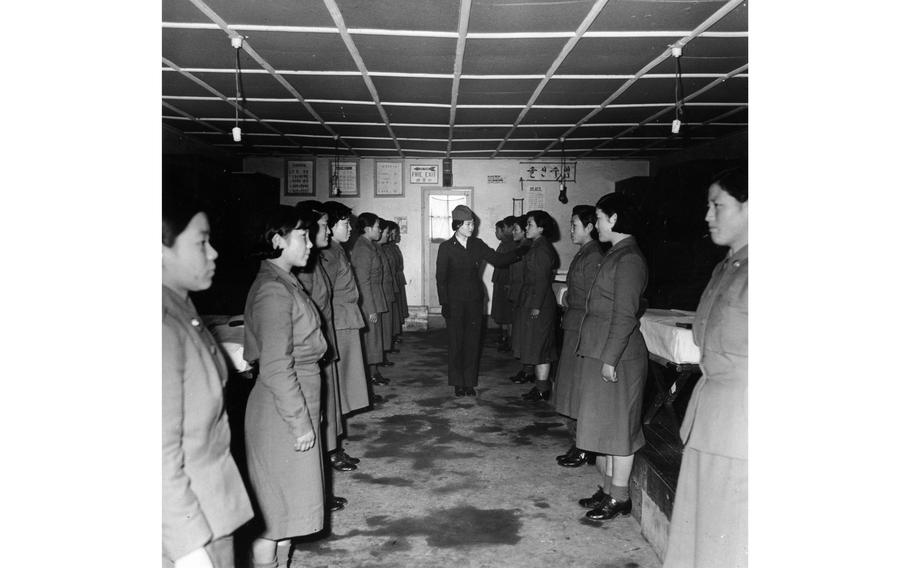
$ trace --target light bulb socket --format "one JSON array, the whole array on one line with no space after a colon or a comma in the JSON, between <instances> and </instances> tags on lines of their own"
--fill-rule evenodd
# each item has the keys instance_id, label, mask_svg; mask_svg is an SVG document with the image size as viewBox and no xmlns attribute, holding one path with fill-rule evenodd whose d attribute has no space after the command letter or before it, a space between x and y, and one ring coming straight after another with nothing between
<instances>
[{"instance_id":1,"label":"light bulb socket","mask_svg":"<svg viewBox=\"0 0 910 568\"><path fill-rule=\"evenodd\" d=\"M673 134L677 134L680 132L681 126L681 121L678 119L674 119L671 126L671 131Z\"/></svg>"},{"instance_id":2,"label":"light bulb socket","mask_svg":"<svg viewBox=\"0 0 910 568\"><path fill-rule=\"evenodd\" d=\"M671 48L671 54L676 58L677 58L681 57L682 53L682 47L676 46L672 47Z\"/></svg>"},{"instance_id":3,"label":"light bulb socket","mask_svg":"<svg viewBox=\"0 0 910 568\"><path fill-rule=\"evenodd\" d=\"M233 36L235 37L231 37L231 43L232 47L236 49L240 49L242 46L243 41L243 37L241 36Z\"/></svg>"},{"instance_id":4,"label":"light bulb socket","mask_svg":"<svg viewBox=\"0 0 910 568\"><path fill-rule=\"evenodd\" d=\"M241 128L238 126L236 126L232 128L232 137L234 142L240 142L241 140Z\"/></svg>"}]
</instances>

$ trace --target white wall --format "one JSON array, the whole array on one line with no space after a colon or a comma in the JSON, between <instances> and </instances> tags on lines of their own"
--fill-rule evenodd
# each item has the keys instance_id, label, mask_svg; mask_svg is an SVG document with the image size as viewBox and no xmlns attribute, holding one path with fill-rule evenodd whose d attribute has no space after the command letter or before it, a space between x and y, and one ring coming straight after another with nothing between
<instances>
[{"instance_id":1,"label":"white wall","mask_svg":"<svg viewBox=\"0 0 910 568\"><path fill-rule=\"evenodd\" d=\"M528 176L523 160L505 159L463 159L453 158L453 187L472 187L474 191L474 212L481 219L478 236L494 249L498 244L494 231L496 221L512 213L513 198L524 198L524 212L529 210L528 187L535 184L543 187L544 207L559 223L562 238L553 244L560 255L560 271L566 271L577 249L569 237L569 218L573 206L580 204L593 204L603 195L614 191L615 182L629 177L649 175L649 166L646 160L580 160L577 165L576 182L568 182L568 204L558 202L558 184L554 182L524 182L524 192L519 178ZM441 188L441 159L404 159L405 180L404 197L378 197L374 196L375 159L359 159L360 198L329 198L328 181L329 158L319 158L316 165L315 198L320 201L335 199L350 206L357 213L369 211L387 219L406 217L408 234L402 234L400 245L404 256L409 305L423 305L426 301L423 282L424 274L422 249L421 186L408 183L408 165L413 164L439 164L440 182L435 188ZM252 157L244 160L244 170L271 175L281 180L281 203L292 205L302 199L298 196L284 196L285 158ZM489 265L483 275L489 294L492 294L491 276L493 268ZM500 176L503 183L488 183L488 176Z\"/></svg>"}]
</instances>

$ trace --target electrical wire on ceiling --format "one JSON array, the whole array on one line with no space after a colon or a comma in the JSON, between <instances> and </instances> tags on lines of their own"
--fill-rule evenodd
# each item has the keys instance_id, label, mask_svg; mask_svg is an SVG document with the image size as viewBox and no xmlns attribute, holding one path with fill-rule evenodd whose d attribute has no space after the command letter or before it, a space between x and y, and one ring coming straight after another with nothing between
<instances>
[{"instance_id":1,"label":"electrical wire on ceiling","mask_svg":"<svg viewBox=\"0 0 910 568\"><path fill-rule=\"evenodd\" d=\"M243 38L240 36L231 37L231 44L235 51L235 125L232 129L232 135L234 142L240 142L242 135L239 123L239 110L243 100L240 61L240 50L242 46Z\"/></svg>"},{"instance_id":2,"label":"electrical wire on ceiling","mask_svg":"<svg viewBox=\"0 0 910 568\"><path fill-rule=\"evenodd\" d=\"M684 106L683 102L684 96L683 90L681 65L682 47L672 47L672 53L675 59L676 66L675 89L675 118L671 127L671 131L673 135L679 134L684 120Z\"/></svg>"},{"instance_id":3,"label":"electrical wire on ceiling","mask_svg":"<svg viewBox=\"0 0 910 568\"><path fill-rule=\"evenodd\" d=\"M558 200L565 205L568 202L566 181L568 170L567 172L567 167L565 153L565 138L560 136L561 148L560 170L559 179L559 191Z\"/></svg>"},{"instance_id":4,"label":"electrical wire on ceiling","mask_svg":"<svg viewBox=\"0 0 910 568\"><path fill-rule=\"evenodd\" d=\"M340 187L338 181L340 160L339 147L339 135L334 135L335 145L332 170L330 184L331 194L336 197L340 197L341 195Z\"/></svg>"}]
</instances>

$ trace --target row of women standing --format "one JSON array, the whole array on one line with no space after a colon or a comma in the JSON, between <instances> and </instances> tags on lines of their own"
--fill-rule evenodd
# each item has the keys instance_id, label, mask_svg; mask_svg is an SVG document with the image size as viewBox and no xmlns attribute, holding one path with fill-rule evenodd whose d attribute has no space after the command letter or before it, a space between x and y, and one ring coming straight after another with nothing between
<instances>
[{"instance_id":1,"label":"row of women standing","mask_svg":"<svg viewBox=\"0 0 910 568\"><path fill-rule=\"evenodd\" d=\"M602 483L592 496L578 500L590 520L603 521L632 512L629 485L635 453L646 444L641 425L642 400L647 375L648 353L639 325L646 306L643 296L648 280L648 266L635 238L643 226L635 208L619 194L607 194L595 204L573 207L570 234L579 249L569 266L562 321L563 339L553 391L555 409L568 418L574 444L566 454L556 457L561 466L577 467L595 455ZM713 243L730 247L728 258L717 267L700 300L693 326L695 342L701 349L702 378L694 390L680 433L685 446L673 512L665 568L739 567L746 565L747 475L746 424L747 420L748 218L748 171L736 168L719 173L708 189L708 211L705 218ZM550 286L555 265L550 243L555 228L547 212L531 211L524 217L508 217L501 222L500 236L510 228L513 240L533 243L522 261L511 266L509 277L494 272L493 318L501 325L511 327L512 352L526 368L534 367L535 388L523 397L528 400L548 399L548 364L556 358L551 351L555 304ZM512 380L518 383L532 379L524 368ZM516 245L500 246L501 252Z\"/></svg>"},{"instance_id":2,"label":"row of women standing","mask_svg":"<svg viewBox=\"0 0 910 568\"><path fill-rule=\"evenodd\" d=\"M347 455L338 442L343 433L343 415L370 404L359 331L374 313L363 302L355 271L341 245L350 238L350 209L339 203L304 202L295 208L282 205L269 215L254 249L263 260L246 300L244 358L258 365L258 376L247 401L244 430L250 494L245 493L238 470L229 453L229 436L222 396L226 373L225 363L211 335L201 323L187 292L210 287L217 254L208 242L208 221L199 206L165 194L163 219L164 393L164 539L163 562L164 566L234 566L231 534L256 514L258 535L252 543L253 565L257 568L285 566L289 560L291 538L321 531L327 509L338 510L347 502L327 489L323 454L327 451L335 468L348 472L360 461ZM323 255L311 254L314 246L323 249ZM398 330L404 318L397 312Z\"/></svg>"}]
</instances>

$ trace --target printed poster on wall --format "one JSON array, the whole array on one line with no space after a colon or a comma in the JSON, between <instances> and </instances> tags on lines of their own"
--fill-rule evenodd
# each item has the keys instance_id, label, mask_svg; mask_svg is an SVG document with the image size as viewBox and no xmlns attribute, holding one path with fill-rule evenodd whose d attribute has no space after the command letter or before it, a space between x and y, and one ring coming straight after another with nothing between
<instances>
[{"instance_id":1,"label":"printed poster on wall","mask_svg":"<svg viewBox=\"0 0 910 568\"><path fill-rule=\"evenodd\" d=\"M339 162L337 167L338 185L340 197L359 197L359 191L358 162ZM335 164L330 162L330 175L335 174Z\"/></svg>"},{"instance_id":2,"label":"printed poster on wall","mask_svg":"<svg viewBox=\"0 0 910 568\"><path fill-rule=\"evenodd\" d=\"M413 164L409 166L409 182L412 184L431 185L435 185L439 183L439 175L438 177L439 167L435 164Z\"/></svg>"},{"instance_id":3,"label":"printed poster on wall","mask_svg":"<svg viewBox=\"0 0 910 568\"><path fill-rule=\"evenodd\" d=\"M286 162L285 189L285 195L315 195L315 185L314 181L315 165L315 160L309 159L303 159L299 160L289 159Z\"/></svg>"},{"instance_id":4,"label":"printed poster on wall","mask_svg":"<svg viewBox=\"0 0 910 568\"><path fill-rule=\"evenodd\" d=\"M538 210L545 210L544 201L544 196L543 187L538 185L533 185L528 187L527 194L527 211Z\"/></svg>"},{"instance_id":5,"label":"printed poster on wall","mask_svg":"<svg viewBox=\"0 0 910 568\"><path fill-rule=\"evenodd\" d=\"M375 197L398 197L403 196L404 190L403 163L400 161L387 161L377 160L375 163Z\"/></svg>"}]
</instances>

